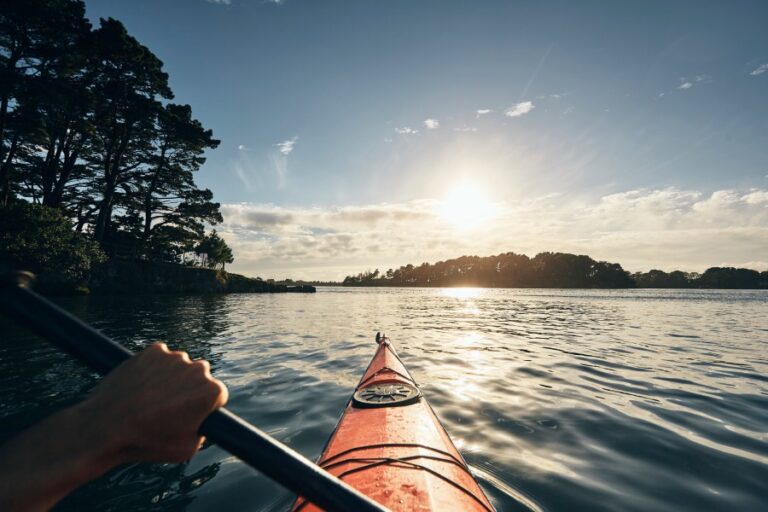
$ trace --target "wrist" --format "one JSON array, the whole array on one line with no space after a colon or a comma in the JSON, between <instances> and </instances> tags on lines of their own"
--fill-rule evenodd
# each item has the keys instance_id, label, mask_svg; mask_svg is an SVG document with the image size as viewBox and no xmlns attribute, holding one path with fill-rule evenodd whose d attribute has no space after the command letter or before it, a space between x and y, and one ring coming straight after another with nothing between
<instances>
[{"instance_id":1,"label":"wrist","mask_svg":"<svg viewBox=\"0 0 768 512\"><path fill-rule=\"evenodd\" d=\"M114 427L106 424L103 420L105 414L88 399L62 412L68 416L68 423L72 425L76 443L78 448L83 455L83 462L94 477L99 475L120 464L128 462L123 456L124 451Z\"/></svg>"}]
</instances>

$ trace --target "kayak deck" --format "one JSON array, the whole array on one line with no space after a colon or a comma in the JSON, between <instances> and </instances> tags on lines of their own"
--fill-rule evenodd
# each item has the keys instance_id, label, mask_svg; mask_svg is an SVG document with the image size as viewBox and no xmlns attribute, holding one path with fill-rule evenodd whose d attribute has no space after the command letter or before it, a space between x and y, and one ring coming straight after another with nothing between
<instances>
[{"instance_id":1,"label":"kayak deck","mask_svg":"<svg viewBox=\"0 0 768 512\"><path fill-rule=\"evenodd\" d=\"M471 474L467 465L426 400L421 395L418 386L405 367L387 338L383 337L368 368L365 372L319 460L318 465L383 505L395 511L494 511L493 507ZM313 512L322 510L299 497L293 507L294 512Z\"/></svg>"}]
</instances>

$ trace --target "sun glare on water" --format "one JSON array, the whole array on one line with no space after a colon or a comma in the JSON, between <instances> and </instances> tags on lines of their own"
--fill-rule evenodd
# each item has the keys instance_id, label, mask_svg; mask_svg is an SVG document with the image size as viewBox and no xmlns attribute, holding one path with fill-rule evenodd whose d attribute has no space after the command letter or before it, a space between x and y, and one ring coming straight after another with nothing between
<instances>
[{"instance_id":1,"label":"sun glare on water","mask_svg":"<svg viewBox=\"0 0 768 512\"><path fill-rule=\"evenodd\" d=\"M477 187L465 184L455 188L442 200L439 213L441 218L460 230L467 230L480 227L492 219L496 213L494 206Z\"/></svg>"}]
</instances>

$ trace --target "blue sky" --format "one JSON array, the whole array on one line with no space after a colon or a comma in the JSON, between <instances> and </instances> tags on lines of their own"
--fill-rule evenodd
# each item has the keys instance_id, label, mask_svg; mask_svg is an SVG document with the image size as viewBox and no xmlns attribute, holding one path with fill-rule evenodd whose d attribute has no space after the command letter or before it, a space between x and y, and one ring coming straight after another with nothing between
<instances>
[{"instance_id":1,"label":"blue sky","mask_svg":"<svg viewBox=\"0 0 768 512\"><path fill-rule=\"evenodd\" d=\"M233 0L224 3L201 0L88 0L89 17L115 17L164 61L177 101L191 104L195 115L222 140L197 177L224 206L225 223L219 228L236 249L235 270L266 277L338 278L350 272L473 254L562 250L620 262L632 271L653 268L696 270L722 264L768 267L768 2L554 2L390 0Z\"/></svg>"}]
</instances>

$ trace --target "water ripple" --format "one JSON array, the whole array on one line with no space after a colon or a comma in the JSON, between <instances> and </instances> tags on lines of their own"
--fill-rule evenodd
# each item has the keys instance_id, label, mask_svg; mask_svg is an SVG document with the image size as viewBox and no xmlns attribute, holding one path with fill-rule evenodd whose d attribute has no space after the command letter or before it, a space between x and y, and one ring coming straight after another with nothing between
<instances>
[{"instance_id":1,"label":"water ripple","mask_svg":"<svg viewBox=\"0 0 768 512\"><path fill-rule=\"evenodd\" d=\"M502 511L768 510L768 295L765 291L594 290L354 289L327 288L314 295L264 295L67 299L63 305L136 350L157 339L211 360L214 373L231 387L231 409L311 458L317 457L373 351L372 334L379 329L388 333L494 504ZM208 446L187 465L135 465L121 468L79 490L57 507L61 510L285 510L291 504L291 495L216 447ZM4 437L84 395L97 378L34 338L3 323L4 342L0 346L0 432Z\"/></svg>"}]
</instances>

